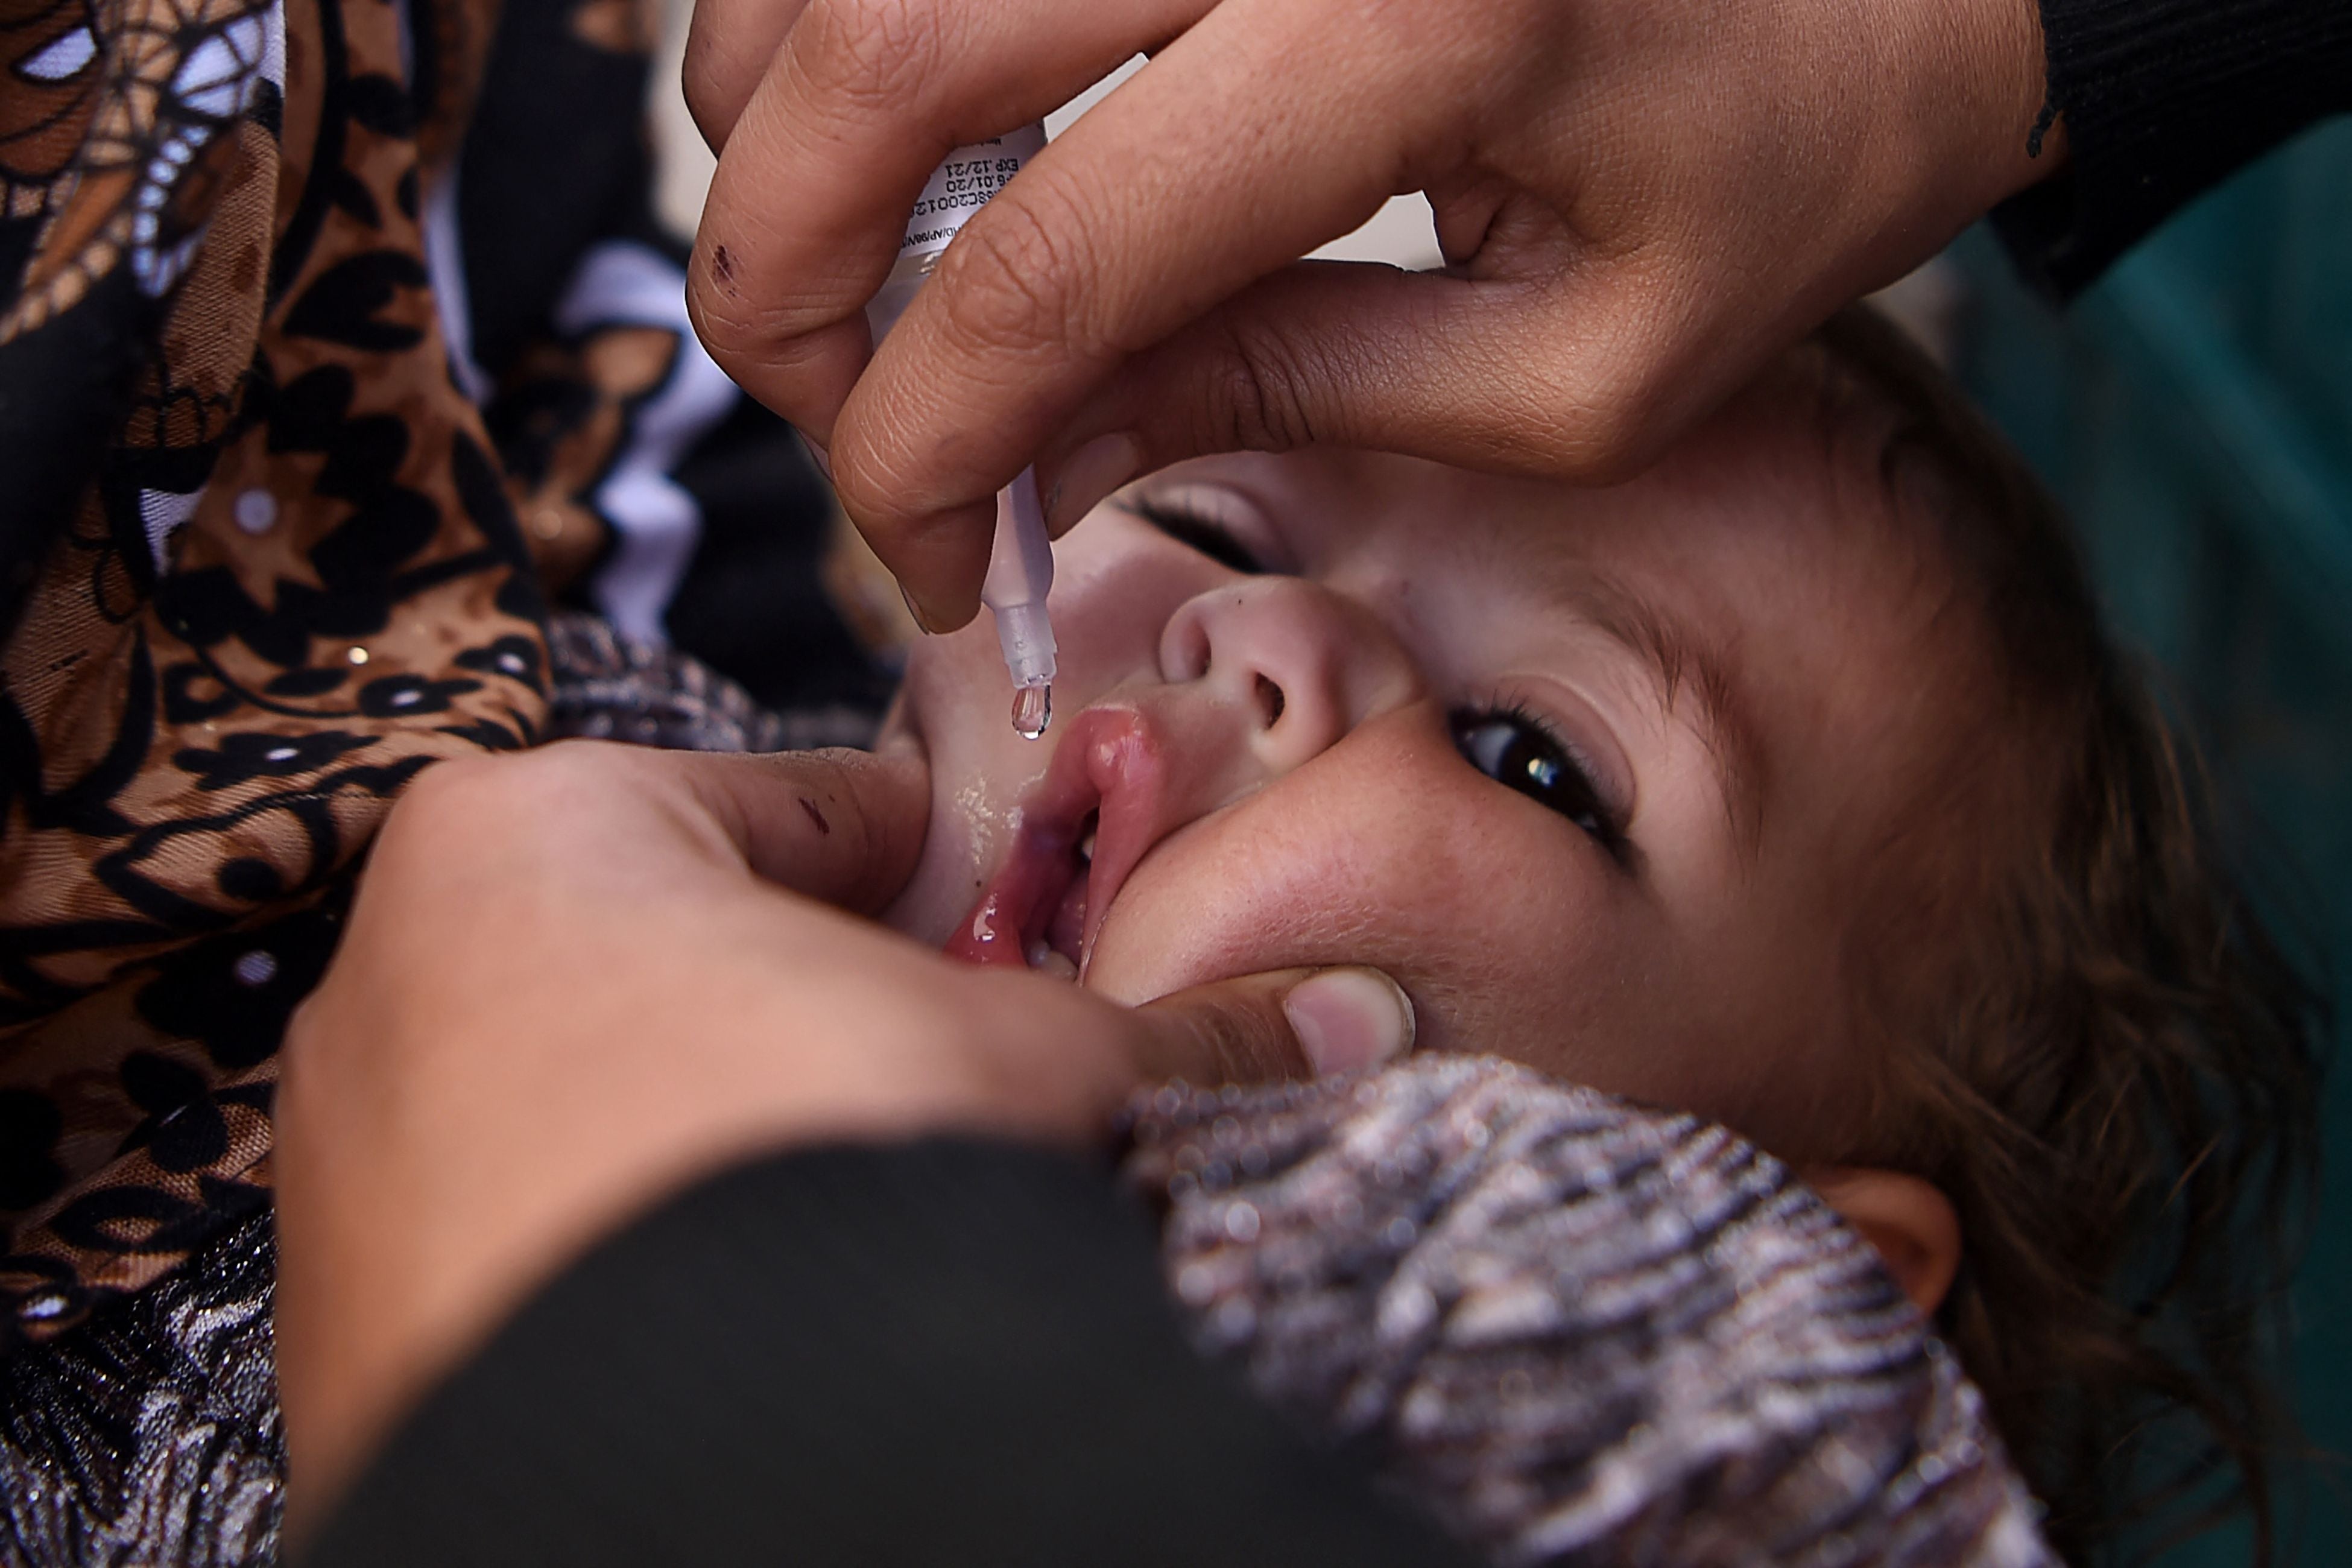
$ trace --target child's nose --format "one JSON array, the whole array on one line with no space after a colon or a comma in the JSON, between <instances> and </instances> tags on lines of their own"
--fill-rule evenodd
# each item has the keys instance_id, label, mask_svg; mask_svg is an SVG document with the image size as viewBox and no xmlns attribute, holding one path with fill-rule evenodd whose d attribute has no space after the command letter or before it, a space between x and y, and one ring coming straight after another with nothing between
<instances>
[{"instance_id":1,"label":"child's nose","mask_svg":"<svg viewBox=\"0 0 2352 1568\"><path fill-rule=\"evenodd\" d=\"M1267 575L1202 593L1179 608L1164 628L1159 651L1162 677L1173 683L1205 682L1219 700L1245 714L1251 749L1271 774L1286 773L1330 747L1358 725L1415 699L1423 683L1413 661L1391 631L1370 610L1309 580Z\"/></svg>"}]
</instances>

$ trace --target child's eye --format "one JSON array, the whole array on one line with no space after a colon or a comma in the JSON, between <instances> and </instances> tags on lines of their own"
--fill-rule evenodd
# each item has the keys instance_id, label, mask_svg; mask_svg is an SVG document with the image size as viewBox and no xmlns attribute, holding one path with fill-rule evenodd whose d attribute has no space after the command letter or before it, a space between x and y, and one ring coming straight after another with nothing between
<instances>
[{"instance_id":1,"label":"child's eye","mask_svg":"<svg viewBox=\"0 0 2352 1568\"><path fill-rule=\"evenodd\" d=\"M1613 856L1622 855L1625 832L1593 783L1590 772L1539 719L1522 711L1485 710L1457 713L1452 721L1454 738L1465 757L1487 776L1557 812L1591 837Z\"/></svg>"},{"instance_id":2,"label":"child's eye","mask_svg":"<svg viewBox=\"0 0 2352 1568\"><path fill-rule=\"evenodd\" d=\"M1120 505L1171 539L1242 574L1263 574L1270 569L1215 520L1148 496L1124 499Z\"/></svg>"}]
</instances>

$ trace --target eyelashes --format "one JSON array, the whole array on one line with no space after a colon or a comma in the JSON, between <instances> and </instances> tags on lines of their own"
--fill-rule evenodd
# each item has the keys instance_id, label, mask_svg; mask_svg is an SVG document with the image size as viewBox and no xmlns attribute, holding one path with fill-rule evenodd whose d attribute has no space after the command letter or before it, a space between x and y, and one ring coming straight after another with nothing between
<instances>
[{"instance_id":1,"label":"eyelashes","mask_svg":"<svg viewBox=\"0 0 2352 1568\"><path fill-rule=\"evenodd\" d=\"M1626 823L1598 785L1593 770L1578 749L1546 719L1519 703L1496 700L1456 711L1449 717L1454 742L1465 760L1487 777L1557 813L1591 837L1620 865L1631 865L1632 849ZM1275 571L1215 519L1162 498L1146 494L1121 498L1115 503L1170 539L1236 573L1257 576Z\"/></svg>"},{"instance_id":2,"label":"eyelashes","mask_svg":"<svg viewBox=\"0 0 2352 1568\"><path fill-rule=\"evenodd\" d=\"M1451 725L1457 748L1472 765L1496 782L1560 815L1596 841L1613 858L1624 863L1629 847L1625 826L1595 784L1591 769L1546 721L1517 704L1503 704L1460 711L1452 716Z\"/></svg>"},{"instance_id":3,"label":"eyelashes","mask_svg":"<svg viewBox=\"0 0 2352 1568\"><path fill-rule=\"evenodd\" d=\"M1148 496L1123 498L1118 504L1172 540L1235 572L1249 575L1265 574L1270 569L1227 531L1210 518Z\"/></svg>"}]
</instances>

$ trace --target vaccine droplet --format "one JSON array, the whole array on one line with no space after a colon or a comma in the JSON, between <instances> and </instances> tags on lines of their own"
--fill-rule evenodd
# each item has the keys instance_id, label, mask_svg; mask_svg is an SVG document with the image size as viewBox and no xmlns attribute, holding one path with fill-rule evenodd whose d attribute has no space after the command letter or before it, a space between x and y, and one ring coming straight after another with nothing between
<instances>
[{"instance_id":1,"label":"vaccine droplet","mask_svg":"<svg viewBox=\"0 0 2352 1568\"><path fill-rule=\"evenodd\" d=\"M1033 741L1041 738L1050 725L1052 713L1050 684L1019 688L1014 691L1011 722L1015 731L1025 739Z\"/></svg>"}]
</instances>

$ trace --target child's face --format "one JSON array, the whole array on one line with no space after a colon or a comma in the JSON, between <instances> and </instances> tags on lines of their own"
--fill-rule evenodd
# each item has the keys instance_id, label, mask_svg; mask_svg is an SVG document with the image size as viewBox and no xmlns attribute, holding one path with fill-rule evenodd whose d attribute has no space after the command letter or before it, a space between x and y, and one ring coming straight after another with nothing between
<instances>
[{"instance_id":1,"label":"child's face","mask_svg":"<svg viewBox=\"0 0 2352 1568\"><path fill-rule=\"evenodd\" d=\"M1892 778L1927 752L1944 662L1927 634L1950 579L1890 522L1874 488L1836 479L1819 437L1764 411L1722 418L1641 480L1601 491L1489 477L1394 457L1329 451L1198 460L1130 486L1061 542L1052 609L1061 651L1054 726L1043 743L1018 739L991 619L916 647L890 731L919 736L931 761L935 809L918 875L890 915L899 928L985 961L1036 963L1134 1003L1219 977L1299 965L1370 963L1395 976L1417 1004L1421 1048L1495 1051L1594 1087L1711 1114L1794 1156L1807 1152L1847 1081L1840 963L1857 874L1888 846ZM1091 863L1079 850L1100 814Z\"/></svg>"}]
</instances>

